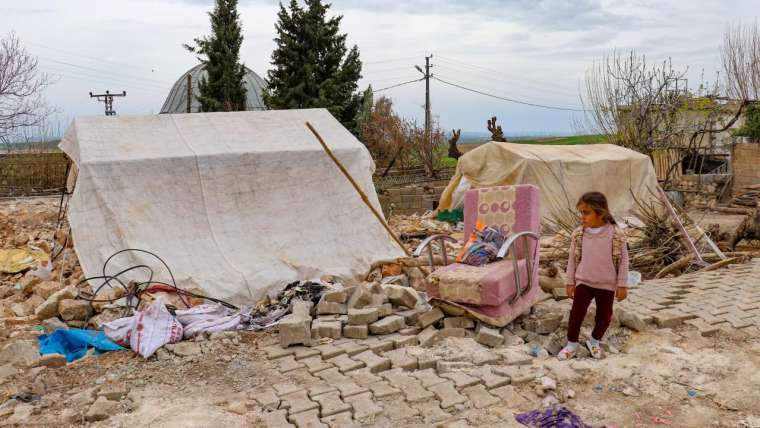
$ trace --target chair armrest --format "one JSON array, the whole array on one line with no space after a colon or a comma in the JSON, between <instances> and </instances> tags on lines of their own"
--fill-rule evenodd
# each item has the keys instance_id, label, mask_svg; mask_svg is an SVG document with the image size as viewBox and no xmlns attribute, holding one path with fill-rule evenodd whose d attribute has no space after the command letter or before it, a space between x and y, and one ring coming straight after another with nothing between
<instances>
[{"instance_id":1,"label":"chair armrest","mask_svg":"<svg viewBox=\"0 0 760 428\"><path fill-rule=\"evenodd\" d=\"M448 264L447 252L445 244L445 240L454 243L458 242L456 239L448 235L438 234L427 237L423 240L415 250L413 254L414 257L420 257L426 247L428 251L431 270L434 268L434 260L432 244L433 241L438 241L440 246L444 262L444 266Z\"/></svg>"},{"instance_id":2,"label":"chair armrest","mask_svg":"<svg viewBox=\"0 0 760 428\"><path fill-rule=\"evenodd\" d=\"M497 259L502 260L514 246L517 239L521 238L524 246L524 252L526 260L526 265L528 282L528 286L523 290L521 290L520 281L519 266L516 254L513 258L513 270L515 278L516 290L515 295L509 302L514 303L519 297L523 295L534 286L532 272L533 268L532 263L532 257L529 250L528 238L536 240L538 245L539 237L536 233L528 231L523 231L509 237L500 248L497 254ZM537 244L536 250L539 248Z\"/></svg>"},{"instance_id":3,"label":"chair armrest","mask_svg":"<svg viewBox=\"0 0 760 428\"><path fill-rule=\"evenodd\" d=\"M514 245L517 239L523 237L523 243L527 248L527 238L532 238L538 242L540 238L536 233L528 231L523 231L509 237L502 245L497 253L497 259L502 259L508 255L510 250ZM529 256L526 250L526 256L530 257Z\"/></svg>"}]
</instances>

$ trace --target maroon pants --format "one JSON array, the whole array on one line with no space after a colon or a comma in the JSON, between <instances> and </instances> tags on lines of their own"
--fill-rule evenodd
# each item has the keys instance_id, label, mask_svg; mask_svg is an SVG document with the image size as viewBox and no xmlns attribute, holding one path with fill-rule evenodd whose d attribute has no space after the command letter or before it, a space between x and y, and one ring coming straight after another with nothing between
<instances>
[{"instance_id":1,"label":"maroon pants","mask_svg":"<svg viewBox=\"0 0 760 428\"><path fill-rule=\"evenodd\" d=\"M591 287L584 284L576 286L569 320L567 337L569 342L578 342L580 330L590 304L593 299L596 303L595 325L592 333L592 337L597 340L601 340L611 322L613 311L613 305L615 297L615 291L604 290Z\"/></svg>"}]
</instances>

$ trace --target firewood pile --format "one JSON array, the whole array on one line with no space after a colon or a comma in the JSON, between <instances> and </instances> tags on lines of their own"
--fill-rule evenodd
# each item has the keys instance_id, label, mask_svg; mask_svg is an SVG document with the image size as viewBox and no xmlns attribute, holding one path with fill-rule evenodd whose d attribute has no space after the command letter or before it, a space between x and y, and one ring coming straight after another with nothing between
<instances>
[{"instance_id":1,"label":"firewood pile","mask_svg":"<svg viewBox=\"0 0 760 428\"><path fill-rule=\"evenodd\" d=\"M760 206L760 185L751 186L745 187L731 200L731 205L741 206L755 208Z\"/></svg>"}]
</instances>

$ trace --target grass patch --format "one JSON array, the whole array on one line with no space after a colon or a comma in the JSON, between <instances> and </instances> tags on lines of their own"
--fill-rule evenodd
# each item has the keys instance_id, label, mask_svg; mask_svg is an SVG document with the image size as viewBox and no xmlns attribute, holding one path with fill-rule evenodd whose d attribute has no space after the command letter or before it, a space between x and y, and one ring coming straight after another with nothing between
<instances>
[{"instance_id":1,"label":"grass patch","mask_svg":"<svg viewBox=\"0 0 760 428\"><path fill-rule=\"evenodd\" d=\"M604 135L596 134L598 135L582 135L563 137L546 138L536 139L524 139L509 141L518 144L528 144L551 145L570 145L593 144L602 143L606 140Z\"/></svg>"}]
</instances>

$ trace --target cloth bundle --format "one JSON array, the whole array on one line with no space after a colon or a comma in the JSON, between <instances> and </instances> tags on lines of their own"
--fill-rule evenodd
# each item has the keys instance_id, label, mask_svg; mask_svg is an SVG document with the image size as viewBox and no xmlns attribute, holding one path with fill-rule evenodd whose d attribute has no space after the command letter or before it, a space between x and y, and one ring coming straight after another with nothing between
<instances>
[{"instance_id":1,"label":"cloth bundle","mask_svg":"<svg viewBox=\"0 0 760 428\"><path fill-rule=\"evenodd\" d=\"M457 262L476 266L482 266L496 260L498 251L503 244L506 238L496 228L488 226L478 222L475 227L468 241L462 249L456 259Z\"/></svg>"}]
</instances>

